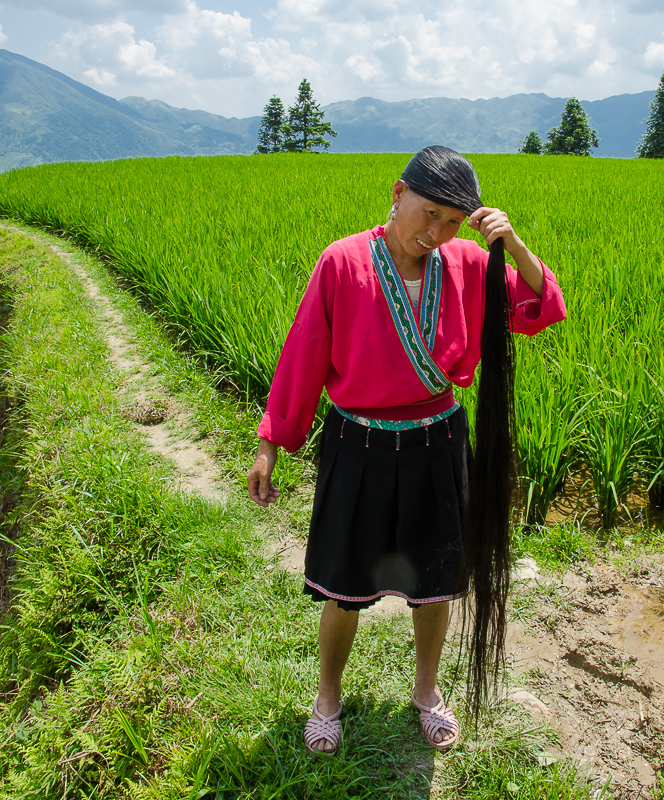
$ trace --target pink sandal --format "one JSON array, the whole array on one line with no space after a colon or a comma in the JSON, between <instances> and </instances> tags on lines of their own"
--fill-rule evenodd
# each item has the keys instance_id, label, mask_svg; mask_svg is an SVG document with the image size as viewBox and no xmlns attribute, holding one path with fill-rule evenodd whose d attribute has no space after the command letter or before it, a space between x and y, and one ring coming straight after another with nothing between
<instances>
[{"instance_id":1,"label":"pink sandal","mask_svg":"<svg viewBox=\"0 0 664 800\"><path fill-rule=\"evenodd\" d=\"M420 724L424 735L428 743L438 750L445 750L457 742L459 734L459 727L458 722L453 711L446 707L437 686L435 692L440 701L436 706L430 707L420 704L415 697L415 687L411 694L411 700L413 704L420 712ZM433 737L437 733L441 731L451 733L451 737L437 743Z\"/></svg>"},{"instance_id":2,"label":"pink sandal","mask_svg":"<svg viewBox=\"0 0 664 800\"><path fill-rule=\"evenodd\" d=\"M338 751L341 735L341 724L339 720L343 709L343 702L341 702L338 710L330 716L324 716L318 709L318 701L319 695L317 694L313 702L313 713L309 720L306 722L304 730L304 739L307 749L311 752L316 754L321 753L327 755L334 755ZM320 750L312 746L321 739L333 745L333 751Z\"/></svg>"}]
</instances>

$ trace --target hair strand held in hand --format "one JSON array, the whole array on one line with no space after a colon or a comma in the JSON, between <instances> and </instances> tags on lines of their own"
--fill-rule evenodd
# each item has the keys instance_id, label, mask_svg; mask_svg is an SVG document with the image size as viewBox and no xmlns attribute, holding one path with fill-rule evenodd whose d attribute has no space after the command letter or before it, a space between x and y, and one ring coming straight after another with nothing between
<instances>
[{"instance_id":1,"label":"hair strand held in hand","mask_svg":"<svg viewBox=\"0 0 664 800\"><path fill-rule=\"evenodd\" d=\"M509 291L505 277L505 258L502 238L491 244L485 287L485 311L481 345L481 367L476 414L476 445L469 478L469 494L464 516L464 543L466 575L470 577L474 605L468 664L469 710L476 723L482 706L488 698L490 688L496 686L503 669L506 631L506 604L509 586L510 551L509 544L509 527L510 507L515 480L515 455L516 431L514 402L515 355L509 317L510 312Z\"/></svg>"}]
</instances>

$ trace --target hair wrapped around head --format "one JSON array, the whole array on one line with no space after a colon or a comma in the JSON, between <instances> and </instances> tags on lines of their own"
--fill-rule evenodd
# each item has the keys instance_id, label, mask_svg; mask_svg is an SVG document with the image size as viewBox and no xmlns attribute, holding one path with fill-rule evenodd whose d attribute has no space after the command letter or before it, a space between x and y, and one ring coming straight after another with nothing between
<instances>
[{"instance_id":1,"label":"hair wrapped around head","mask_svg":"<svg viewBox=\"0 0 664 800\"><path fill-rule=\"evenodd\" d=\"M443 146L435 145L421 150L410 160L402 174L401 179L410 189L429 200L438 204L454 207L469 215L481 206L479 182L471 163L457 152Z\"/></svg>"},{"instance_id":2,"label":"hair wrapped around head","mask_svg":"<svg viewBox=\"0 0 664 800\"><path fill-rule=\"evenodd\" d=\"M475 451L470 472L468 500L464 513L464 566L460 580L461 591L471 582L474 602L468 669L470 710L476 722L482 705L487 699L490 684L495 685L503 668L506 627L505 609L509 584L509 515L515 476L514 349L510 327L510 301L505 262L503 239L492 242L485 278L483 327L481 342L481 367L475 419ZM472 166L463 156L445 147L432 146L418 152L408 164L401 178L411 190L433 202L459 209L470 215L481 206L479 182Z\"/></svg>"}]
</instances>

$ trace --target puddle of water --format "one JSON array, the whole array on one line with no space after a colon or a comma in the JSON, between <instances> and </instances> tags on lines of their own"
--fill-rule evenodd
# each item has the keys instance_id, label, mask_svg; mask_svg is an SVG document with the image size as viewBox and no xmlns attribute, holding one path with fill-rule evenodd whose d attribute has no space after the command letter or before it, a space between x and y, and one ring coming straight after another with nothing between
<instances>
[{"instance_id":1,"label":"puddle of water","mask_svg":"<svg viewBox=\"0 0 664 800\"><path fill-rule=\"evenodd\" d=\"M630 598L619 619L611 629L610 638L617 639L616 644L629 655L635 656L646 674L655 682L664 687L664 589L653 587L647 590L634 590L629 593Z\"/></svg>"}]
</instances>

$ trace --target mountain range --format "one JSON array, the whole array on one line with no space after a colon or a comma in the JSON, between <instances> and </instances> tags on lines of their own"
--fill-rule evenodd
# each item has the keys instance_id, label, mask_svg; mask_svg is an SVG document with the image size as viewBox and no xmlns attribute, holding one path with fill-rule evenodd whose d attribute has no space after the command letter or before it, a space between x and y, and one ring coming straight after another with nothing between
<instances>
[{"instance_id":1,"label":"mountain range","mask_svg":"<svg viewBox=\"0 0 664 800\"><path fill-rule=\"evenodd\" d=\"M181 110L158 100L130 97L117 101L42 64L0 48L0 171L42 163L149 156L233 154L249 154L254 150L260 117L227 118L202 111ZM539 94L519 94L504 98L472 100L442 98L389 102L368 97L325 105L326 118L338 132L330 152L414 152L427 144L441 143L463 152L516 152L519 142L532 129L545 136L547 130L558 124L566 100ZM625 158L633 156L654 91L616 96L593 102L581 101L600 137L600 148L593 153L599 156Z\"/></svg>"}]
</instances>

